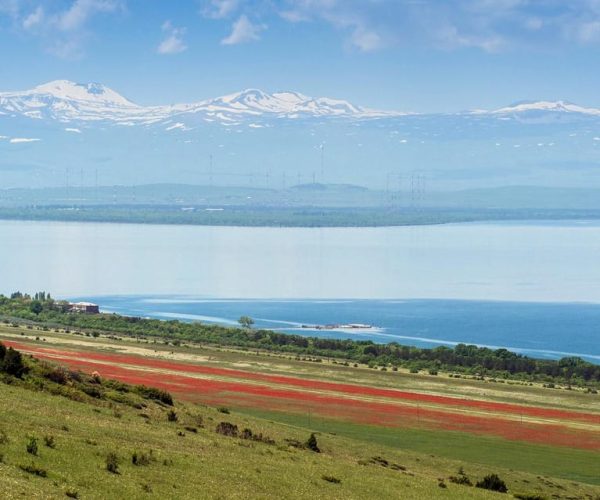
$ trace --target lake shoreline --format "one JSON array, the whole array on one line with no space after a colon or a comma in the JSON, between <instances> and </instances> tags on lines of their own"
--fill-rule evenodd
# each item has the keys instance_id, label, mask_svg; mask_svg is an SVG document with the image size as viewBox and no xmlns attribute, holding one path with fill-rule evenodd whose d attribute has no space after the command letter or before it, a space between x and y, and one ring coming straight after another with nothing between
<instances>
[{"instance_id":1,"label":"lake shoreline","mask_svg":"<svg viewBox=\"0 0 600 500\"><path fill-rule=\"evenodd\" d=\"M357 207L335 208L314 206L302 207L259 207L225 206L212 207L206 206L185 207L177 206L104 206L54 206L0 207L0 220L60 222L104 223L193 226L245 227L310 228L352 228L426 226L473 222L566 221L600 220L600 210L516 209L491 208L487 209L473 208L397 207L381 207L377 208Z\"/></svg>"}]
</instances>

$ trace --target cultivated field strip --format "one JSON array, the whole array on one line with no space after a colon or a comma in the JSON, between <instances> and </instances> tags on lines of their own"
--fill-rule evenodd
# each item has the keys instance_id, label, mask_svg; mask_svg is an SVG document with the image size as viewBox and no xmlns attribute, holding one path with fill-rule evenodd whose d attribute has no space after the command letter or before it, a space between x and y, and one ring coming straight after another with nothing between
<instances>
[{"instance_id":1,"label":"cultivated field strip","mask_svg":"<svg viewBox=\"0 0 600 500\"><path fill-rule=\"evenodd\" d=\"M98 371L103 377L113 378L130 383L157 386L177 394L179 398L210 404L260 408L301 414L306 412L355 422L393 427L408 427L438 429L493 435L507 439L600 451L600 414L443 396L363 385L358 385L224 368L140 356L99 352L95 351L50 348L8 340L7 344L37 357L55 361L88 372Z\"/></svg>"}]
</instances>

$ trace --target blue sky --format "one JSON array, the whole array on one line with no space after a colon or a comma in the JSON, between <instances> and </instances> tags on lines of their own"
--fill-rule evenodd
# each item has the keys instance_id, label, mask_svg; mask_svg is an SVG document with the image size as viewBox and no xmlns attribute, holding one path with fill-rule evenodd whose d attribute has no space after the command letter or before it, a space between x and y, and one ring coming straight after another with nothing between
<instances>
[{"instance_id":1,"label":"blue sky","mask_svg":"<svg viewBox=\"0 0 600 500\"><path fill-rule=\"evenodd\" d=\"M370 107L423 112L499 107L518 100L541 99L562 99L600 108L600 0L446 0L42 0L0 0L0 90L25 89L53 79L102 82L140 104L163 104L198 100L252 87L268 91L295 90L310 95L342 98Z\"/></svg>"}]
</instances>

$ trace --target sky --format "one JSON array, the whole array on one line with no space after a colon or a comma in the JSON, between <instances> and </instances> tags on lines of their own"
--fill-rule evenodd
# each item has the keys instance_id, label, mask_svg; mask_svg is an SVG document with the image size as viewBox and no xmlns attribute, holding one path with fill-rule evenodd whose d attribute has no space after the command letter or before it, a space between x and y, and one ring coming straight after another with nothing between
<instances>
[{"instance_id":1,"label":"sky","mask_svg":"<svg viewBox=\"0 0 600 500\"><path fill-rule=\"evenodd\" d=\"M0 0L0 91L23 90L51 80L66 79L81 82L102 82L140 105L165 104L196 101L249 88L259 88L269 92L291 90L309 95L342 98L362 106L402 111L441 112L500 107L522 100L563 100L600 108L600 0L222 0Z\"/></svg>"}]
</instances>

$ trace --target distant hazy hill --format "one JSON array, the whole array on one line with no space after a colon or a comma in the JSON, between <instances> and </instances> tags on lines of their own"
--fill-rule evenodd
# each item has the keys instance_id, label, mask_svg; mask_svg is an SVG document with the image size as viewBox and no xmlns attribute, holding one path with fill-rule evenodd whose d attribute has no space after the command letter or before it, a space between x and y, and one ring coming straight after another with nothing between
<instances>
[{"instance_id":1,"label":"distant hazy hill","mask_svg":"<svg viewBox=\"0 0 600 500\"><path fill-rule=\"evenodd\" d=\"M376 190L354 185L317 183L295 185L285 189L172 184L160 184L129 186L69 187L30 189L0 189L0 207L55 206L124 206L128 205L149 206L178 206L183 210L199 207L265 207L284 208L288 207L375 208L393 209L398 208L422 209L426 208L501 209L600 210L600 189L590 188L553 188L530 186L515 186L449 191L430 191L423 193L418 191Z\"/></svg>"}]
</instances>

